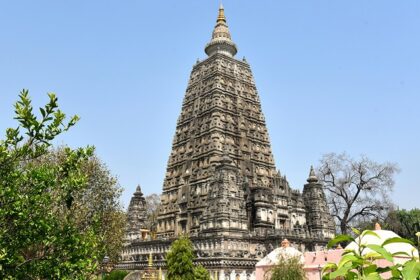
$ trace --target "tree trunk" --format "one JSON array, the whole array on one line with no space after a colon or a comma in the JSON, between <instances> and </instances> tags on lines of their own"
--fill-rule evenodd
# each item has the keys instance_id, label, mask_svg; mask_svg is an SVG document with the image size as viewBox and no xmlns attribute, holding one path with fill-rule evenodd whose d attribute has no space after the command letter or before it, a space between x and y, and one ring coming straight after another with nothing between
<instances>
[{"instance_id":1,"label":"tree trunk","mask_svg":"<svg viewBox=\"0 0 420 280\"><path fill-rule=\"evenodd\" d=\"M347 234L347 223L343 221L341 221L340 226L341 234Z\"/></svg>"}]
</instances>

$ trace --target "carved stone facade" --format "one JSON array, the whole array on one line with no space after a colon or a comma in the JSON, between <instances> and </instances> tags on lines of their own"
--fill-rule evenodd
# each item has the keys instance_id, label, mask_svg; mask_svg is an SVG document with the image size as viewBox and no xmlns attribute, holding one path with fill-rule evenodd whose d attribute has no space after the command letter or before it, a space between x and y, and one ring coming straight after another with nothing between
<instances>
[{"instance_id":1,"label":"carved stone facade","mask_svg":"<svg viewBox=\"0 0 420 280\"><path fill-rule=\"evenodd\" d=\"M326 236L330 236L332 231L335 227L334 221L328 211L328 207L322 185L318 180L315 174L313 167L311 166L309 177L307 180L308 183L304 185L303 193L304 203L306 207L306 211L307 223L308 227L313 235Z\"/></svg>"},{"instance_id":2,"label":"carved stone facade","mask_svg":"<svg viewBox=\"0 0 420 280\"><path fill-rule=\"evenodd\" d=\"M128 246L134 240L144 240L148 238L149 231L145 224L146 218L146 201L141 190L141 186L137 186L136 190L132 197L128 208L127 217L127 226L125 242Z\"/></svg>"},{"instance_id":3,"label":"carved stone facade","mask_svg":"<svg viewBox=\"0 0 420 280\"><path fill-rule=\"evenodd\" d=\"M333 220L328 211L323 191L312 169L303 193L292 189L286 179L275 167L269 137L258 94L249 64L244 60L235 60L236 46L232 41L221 6L213 35L205 50L209 57L193 67L178 121L164 181L158 218L157 239L150 241L135 240L123 250L121 266L126 269L140 269L146 266L149 253L153 253L156 265L164 267L164 256L172 240L182 233L188 233L192 240L198 257L197 262L210 269L213 276L219 279L252 279L255 262L274 249L284 237L291 241L291 245L302 251L323 247L335 231Z\"/></svg>"}]
</instances>

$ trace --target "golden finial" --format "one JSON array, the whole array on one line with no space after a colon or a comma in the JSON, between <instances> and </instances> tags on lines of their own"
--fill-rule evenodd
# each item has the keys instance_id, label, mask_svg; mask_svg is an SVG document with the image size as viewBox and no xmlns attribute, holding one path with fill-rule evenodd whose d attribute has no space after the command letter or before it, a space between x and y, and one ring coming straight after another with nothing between
<instances>
[{"instance_id":1,"label":"golden finial","mask_svg":"<svg viewBox=\"0 0 420 280\"><path fill-rule=\"evenodd\" d=\"M235 44L232 41L228 27L224 11L223 5L220 5L217 20L212 34L212 38L210 42L205 46L205 51L207 55L211 56L217 53L221 53L233 57L237 53L237 49Z\"/></svg>"},{"instance_id":2,"label":"golden finial","mask_svg":"<svg viewBox=\"0 0 420 280\"><path fill-rule=\"evenodd\" d=\"M159 267L158 276L158 280L162 280L162 271L161 267Z\"/></svg>"},{"instance_id":3,"label":"golden finial","mask_svg":"<svg viewBox=\"0 0 420 280\"><path fill-rule=\"evenodd\" d=\"M224 14L224 8L222 4L220 4L218 18L217 17L217 22L221 22L221 21L226 23L226 18Z\"/></svg>"},{"instance_id":4,"label":"golden finial","mask_svg":"<svg viewBox=\"0 0 420 280\"><path fill-rule=\"evenodd\" d=\"M149 254L148 262L148 266L151 267L153 266L153 262L152 253Z\"/></svg>"}]
</instances>

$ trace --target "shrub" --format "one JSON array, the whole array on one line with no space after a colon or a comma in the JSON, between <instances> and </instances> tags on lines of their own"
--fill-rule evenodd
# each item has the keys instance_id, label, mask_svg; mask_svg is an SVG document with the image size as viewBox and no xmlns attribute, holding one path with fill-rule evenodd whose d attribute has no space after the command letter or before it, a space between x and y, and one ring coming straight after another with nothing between
<instances>
[{"instance_id":1,"label":"shrub","mask_svg":"<svg viewBox=\"0 0 420 280\"><path fill-rule=\"evenodd\" d=\"M374 231L366 230L361 233L357 229L352 229L360 238L354 238L348 235L339 235L328 243L329 248L333 247L335 244L343 242L355 242L358 248L354 250L346 250L343 254L338 264L332 263L328 263L323 270L323 280L334 279L358 279L381 280L381 273L390 272L392 276L388 279L397 280L403 279L406 280L413 280L420 279L420 262L415 256L411 256L404 252L397 252L392 254L384 247L389 244L404 243L412 244L412 242L403 238L397 237L393 237L386 240L380 245L374 244L366 244L362 242L363 237L371 235L375 237L380 238ZM406 255L412 258L403 264L398 263L393 259L397 255ZM375 264L375 260L384 259L392 264L385 267L379 267ZM370 252L365 252L370 249Z\"/></svg>"},{"instance_id":2,"label":"shrub","mask_svg":"<svg viewBox=\"0 0 420 280\"><path fill-rule=\"evenodd\" d=\"M104 277L104 280L123 280L126 275L128 275L128 272L126 271L118 270L114 270Z\"/></svg>"},{"instance_id":3,"label":"shrub","mask_svg":"<svg viewBox=\"0 0 420 280\"><path fill-rule=\"evenodd\" d=\"M198 265L194 270L195 280L211 280L209 271L201 265Z\"/></svg>"},{"instance_id":4,"label":"shrub","mask_svg":"<svg viewBox=\"0 0 420 280\"><path fill-rule=\"evenodd\" d=\"M265 279L270 280L302 280L306 279L306 275L304 270L303 265L298 258L292 258L288 259L282 258L278 261L280 262L265 274Z\"/></svg>"},{"instance_id":5,"label":"shrub","mask_svg":"<svg viewBox=\"0 0 420 280\"><path fill-rule=\"evenodd\" d=\"M191 242L187 236L181 236L172 243L169 251L167 254L166 258L168 270L167 273L167 280L194 280L194 271L193 258L194 260L193 246Z\"/></svg>"}]
</instances>

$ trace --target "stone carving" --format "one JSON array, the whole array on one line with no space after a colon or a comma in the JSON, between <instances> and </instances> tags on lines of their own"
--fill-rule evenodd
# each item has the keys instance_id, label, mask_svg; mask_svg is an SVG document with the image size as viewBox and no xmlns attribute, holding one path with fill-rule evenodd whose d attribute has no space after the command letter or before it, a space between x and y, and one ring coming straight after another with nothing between
<instances>
[{"instance_id":1,"label":"stone carving","mask_svg":"<svg viewBox=\"0 0 420 280\"><path fill-rule=\"evenodd\" d=\"M276 170L268 134L257 91L249 64L244 60L236 60L234 56L238 50L232 41L223 11L221 7L211 42L205 47L209 58L194 64L178 121L164 181L155 240L130 239L122 254L122 261L118 266L123 269L144 269L147 265L146 258L149 253L158 256L155 266L165 268L165 255L172 241L180 234L188 233L192 240L198 257L197 261L212 271L222 279L253 278L254 265L268 252L279 246L279 241L287 238L292 246L303 250L326 244L334 232L333 220L328 212L324 193L312 168L303 193L291 188L286 178ZM135 208L130 205L129 211L130 235L135 237L141 227L142 215L136 214L141 207ZM137 206L143 203L137 191L133 197ZM144 256L140 262L133 256Z\"/></svg>"},{"instance_id":2,"label":"stone carving","mask_svg":"<svg viewBox=\"0 0 420 280\"><path fill-rule=\"evenodd\" d=\"M146 202L142 192L140 186L137 186L136 191L131 199L128 209L127 219L126 242L130 242L138 239L144 240L148 238L149 232L145 225L146 217Z\"/></svg>"}]
</instances>

